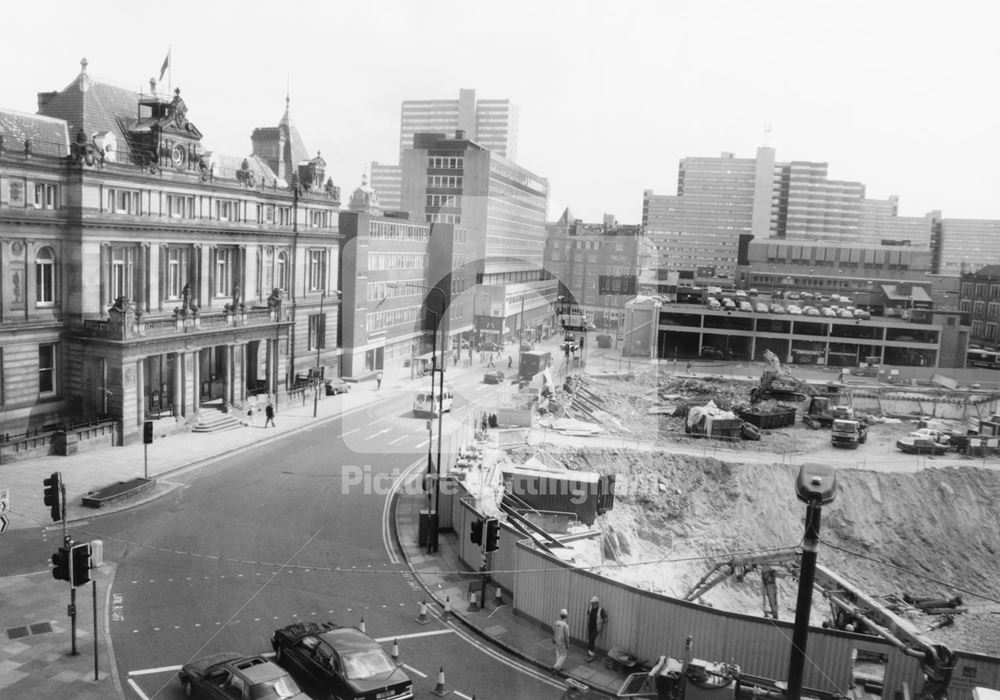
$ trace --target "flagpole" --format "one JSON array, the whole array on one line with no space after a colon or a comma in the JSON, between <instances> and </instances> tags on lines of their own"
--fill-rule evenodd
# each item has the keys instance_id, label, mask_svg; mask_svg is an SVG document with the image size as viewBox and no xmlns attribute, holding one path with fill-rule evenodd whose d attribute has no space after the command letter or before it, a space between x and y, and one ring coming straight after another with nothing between
<instances>
[{"instance_id":1,"label":"flagpole","mask_svg":"<svg viewBox=\"0 0 1000 700\"><path fill-rule=\"evenodd\" d=\"M168 98L172 93L172 63L173 65L172 56L172 45L168 45Z\"/></svg>"}]
</instances>

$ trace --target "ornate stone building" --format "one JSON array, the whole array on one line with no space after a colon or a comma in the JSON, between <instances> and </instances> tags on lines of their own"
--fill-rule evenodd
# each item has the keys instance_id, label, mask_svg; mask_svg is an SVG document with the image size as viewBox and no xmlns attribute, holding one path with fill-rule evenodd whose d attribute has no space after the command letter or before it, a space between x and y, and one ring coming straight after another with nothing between
<instances>
[{"instance_id":1,"label":"ornate stone building","mask_svg":"<svg viewBox=\"0 0 1000 700\"><path fill-rule=\"evenodd\" d=\"M149 93L137 93L92 79L83 60L81 73L61 91L39 93L37 115L0 110L0 436L105 418L120 422L123 439L135 439L147 419L180 426L191 422L204 406L240 406L251 394L277 391L318 366L338 374L339 349L326 339L327 319L335 329L338 320L337 279L339 189L325 178L323 158L304 159L283 144L301 144L286 112L276 131L288 156L278 169L261 156L234 157L208 150L179 89L163 96L151 80Z\"/></svg>"}]
</instances>

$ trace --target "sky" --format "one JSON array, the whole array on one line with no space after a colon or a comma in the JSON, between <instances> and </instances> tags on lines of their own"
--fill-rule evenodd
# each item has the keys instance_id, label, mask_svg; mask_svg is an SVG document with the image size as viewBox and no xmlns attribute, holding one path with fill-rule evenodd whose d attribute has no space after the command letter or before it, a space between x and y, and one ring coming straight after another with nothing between
<instances>
[{"instance_id":1,"label":"sky","mask_svg":"<svg viewBox=\"0 0 1000 700\"><path fill-rule=\"evenodd\" d=\"M289 93L292 118L310 151L320 151L345 203L370 162L397 163L401 101L412 99L457 99L460 88L476 88L478 98L510 98L520 109L518 163L550 181L549 220L557 219L567 205L576 217L594 223L610 212L622 223L640 223L643 190L675 195L679 160L730 153L750 159L762 144L775 148L777 161L807 160L829 163L829 178L863 182L870 198L900 197L900 215L914 216L941 209L943 217L1000 219L998 151L1000 42L994 37L1000 10L992 0L925 1L631 0L506 0L502 3L443 0L294 1L279 3L256 0L131 4L101 0L81 4L55 0L41 14L29 2L4 7L5 38L0 44L0 108L36 112L36 92L62 89L76 77L85 56L91 77L136 90L147 89L169 51L172 64L168 79L181 93L207 150L248 155L253 128L278 125Z\"/></svg>"}]
</instances>

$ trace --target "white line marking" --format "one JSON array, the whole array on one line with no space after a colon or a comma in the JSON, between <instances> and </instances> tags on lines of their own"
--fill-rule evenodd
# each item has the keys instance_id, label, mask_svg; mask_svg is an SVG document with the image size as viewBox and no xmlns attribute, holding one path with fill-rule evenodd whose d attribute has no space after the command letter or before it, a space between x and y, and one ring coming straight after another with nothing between
<instances>
[{"instance_id":1,"label":"white line marking","mask_svg":"<svg viewBox=\"0 0 1000 700\"><path fill-rule=\"evenodd\" d=\"M391 431L391 428L386 428L382 430L375 433L369 436L373 438L383 434Z\"/></svg>"},{"instance_id":2,"label":"white line marking","mask_svg":"<svg viewBox=\"0 0 1000 700\"><path fill-rule=\"evenodd\" d=\"M347 431L345 431L341 433L341 437L345 436L358 431L360 430L360 426L355 428Z\"/></svg>"},{"instance_id":3,"label":"white line marking","mask_svg":"<svg viewBox=\"0 0 1000 700\"><path fill-rule=\"evenodd\" d=\"M130 676L140 676L175 671L179 670L182 666L180 665L174 665L172 666L167 666L158 668L144 669L135 671L131 671L127 674Z\"/></svg>"},{"instance_id":4,"label":"white line marking","mask_svg":"<svg viewBox=\"0 0 1000 700\"><path fill-rule=\"evenodd\" d=\"M419 633L414 633L406 635L392 636L377 638L374 640L379 643L383 643L394 640L401 640L410 639L447 634L453 634L455 630L449 629L444 629Z\"/></svg>"},{"instance_id":5,"label":"white line marking","mask_svg":"<svg viewBox=\"0 0 1000 700\"><path fill-rule=\"evenodd\" d=\"M465 699L466 700L472 700L471 696L466 695L460 691L454 690L453 693L458 696Z\"/></svg>"},{"instance_id":6,"label":"white line marking","mask_svg":"<svg viewBox=\"0 0 1000 700\"><path fill-rule=\"evenodd\" d=\"M421 442L416 445L417 449L421 448L427 445L429 441L429 439Z\"/></svg>"},{"instance_id":7,"label":"white line marking","mask_svg":"<svg viewBox=\"0 0 1000 700\"><path fill-rule=\"evenodd\" d=\"M410 672L419 676L426 679L428 676L420 671L405 663L400 665Z\"/></svg>"},{"instance_id":8,"label":"white line marking","mask_svg":"<svg viewBox=\"0 0 1000 700\"><path fill-rule=\"evenodd\" d=\"M135 682L135 681L130 678L128 682L138 696L143 700L149 700L148 696L146 696Z\"/></svg>"},{"instance_id":9,"label":"white line marking","mask_svg":"<svg viewBox=\"0 0 1000 700\"><path fill-rule=\"evenodd\" d=\"M388 442L387 444L393 445L398 442L407 438L409 436L407 435L403 435L401 436Z\"/></svg>"}]
</instances>

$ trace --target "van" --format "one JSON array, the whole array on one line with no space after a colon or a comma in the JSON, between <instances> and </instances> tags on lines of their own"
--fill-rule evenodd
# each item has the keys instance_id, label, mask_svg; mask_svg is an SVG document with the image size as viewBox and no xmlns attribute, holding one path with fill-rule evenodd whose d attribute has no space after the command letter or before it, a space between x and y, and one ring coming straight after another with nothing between
<instances>
[{"instance_id":1,"label":"van","mask_svg":"<svg viewBox=\"0 0 1000 700\"><path fill-rule=\"evenodd\" d=\"M432 403L432 391L418 391L415 396L412 409L415 417L426 416L436 417L438 405L442 407L442 412L450 412L452 408L454 398L452 390L446 386L442 397L435 386Z\"/></svg>"}]
</instances>

